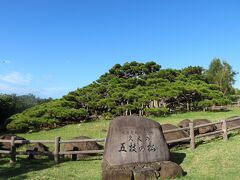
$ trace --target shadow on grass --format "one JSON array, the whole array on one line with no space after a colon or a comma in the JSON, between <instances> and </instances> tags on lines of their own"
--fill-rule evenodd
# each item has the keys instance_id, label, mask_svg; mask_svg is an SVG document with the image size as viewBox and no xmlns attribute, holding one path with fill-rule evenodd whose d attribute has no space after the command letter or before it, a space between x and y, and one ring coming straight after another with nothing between
<instances>
[{"instance_id":1,"label":"shadow on grass","mask_svg":"<svg viewBox=\"0 0 240 180\"><path fill-rule=\"evenodd\" d=\"M200 139L196 142L195 146L196 148L201 145L205 144L210 143L221 140L222 139L223 139L222 135L217 135L219 136L210 136L207 138ZM236 132L232 132L228 134L228 139L232 137L238 136L240 133L240 131L234 131Z\"/></svg>"},{"instance_id":2,"label":"shadow on grass","mask_svg":"<svg viewBox=\"0 0 240 180\"><path fill-rule=\"evenodd\" d=\"M18 158L16 163L12 165L9 164L9 159L7 158L3 158L5 159L0 159L0 179L9 179L9 178L17 180L18 179L25 179L26 177L26 175L25 174L29 172L37 171L49 168L55 165L53 161L48 159L35 160L31 160L24 158Z\"/></svg>"},{"instance_id":3,"label":"shadow on grass","mask_svg":"<svg viewBox=\"0 0 240 180\"><path fill-rule=\"evenodd\" d=\"M186 156L186 154L185 153L171 152L170 153L170 161L177 163L179 165L183 162ZM183 176L186 176L187 174L187 172L183 170Z\"/></svg>"},{"instance_id":4,"label":"shadow on grass","mask_svg":"<svg viewBox=\"0 0 240 180\"><path fill-rule=\"evenodd\" d=\"M63 157L61 158L60 162L63 163L71 161L89 161L102 160L103 158L103 156L101 155L94 155L96 156L92 156L84 158L77 160L72 160L71 158Z\"/></svg>"},{"instance_id":5,"label":"shadow on grass","mask_svg":"<svg viewBox=\"0 0 240 180\"><path fill-rule=\"evenodd\" d=\"M240 135L240 130L234 130L236 131L232 131L232 132L228 134L228 138L234 137L238 135Z\"/></svg>"},{"instance_id":6,"label":"shadow on grass","mask_svg":"<svg viewBox=\"0 0 240 180\"><path fill-rule=\"evenodd\" d=\"M38 171L50 168L54 166L58 167L57 166L54 162L53 160L47 158L45 159L29 159L21 157L18 157L16 163L12 165L10 165L9 160L9 158L5 157L1 158L0 159L0 180L10 179L19 180L26 179L27 177L26 173L31 172ZM102 156L93 156L91 157L87 158L77 161L85 161L102 160ZM67 163L73 160L65 158L61 158L60 161L61 165L63 163Z\"/></svg>"},{"instance_id":7,"label":"shadow on grass","mask_svg":"<svg viewBox=\"0 0 240 180\"><path fill-rule=\"evenodd\" d=\"M198 146L210 143L221 140L222 138L222 136L215 136L217 137L213 137L209 139L205 138L204 139L200 139L196 142L195 143L195 148L198 148Z\"/></svg>"},{"instance_id":8,"label":"shadow on grass","mask_svg":"<svg viewBox=\"0 0 240 180\"><path fill-rule=\"evenodd\" d=\"M179 142L181 143L176 144L178 143L168 145L169 149L173 150L171 151L176 151L189 148L189 146L190 142Z\"/></svg>"},{"instance_id":9,"label":"shadow on grass","mask_svg":"<svg viewBox=\"0 0 240 180\"><path fill-rule=\"evenodd\" d=\"M177 163L179 165L183 162L186 156L186 154L184 153L174 152L170 152L170 161Z\"/></svg>"}]
</instances>

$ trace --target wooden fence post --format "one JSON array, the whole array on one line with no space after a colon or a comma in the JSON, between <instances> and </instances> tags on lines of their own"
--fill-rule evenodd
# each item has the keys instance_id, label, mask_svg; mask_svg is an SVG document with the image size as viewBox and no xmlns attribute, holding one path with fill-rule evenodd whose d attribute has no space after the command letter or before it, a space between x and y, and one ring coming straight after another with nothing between
<instances>
[{"instance_id":1,"label":"wooden fence post","mask_svg":"<svg viewBox=\"0 0 240 180\"><path fill-rule=\"evenodd\" d=\"M222 120L222 126L223 136L223 140L226 141L228 140L227 125L226 120Z\"/></svg>"},{"instance_id":2,"label":"wooden fence post","mask_svg":"<svg viewBox=\"0 0 240 180\"><path fill-rule=\"evenodd\" d=\"M192 122L189 123L190 133L190 146L193 151L195 148L195 143L194 130L194 126Z\"/></svg>"},{"instance_id":3,"label":"wooden fence post","mask_svg":"<svg viewBox=\"0 0 240 180\"><path fill-rule=\"evenodd\" d=\"M54 159L55 163L59 163L59 159L60 145L60 140L61 138L60 137L56 137L55 140L55 144Z\"/></svg>"},{"instance_id":4,"label":"wooden fence post","mask_svg":"<svg viewBox=\"0 0 240 180\"><path fill-rule=\"evenodd\" d=\"M10 141L11 146L10 161L11 164L14 164L16 161L16 151L15 140L15 136L12 136L11 139L11 143Z\"/></svg>"}]
</instances>

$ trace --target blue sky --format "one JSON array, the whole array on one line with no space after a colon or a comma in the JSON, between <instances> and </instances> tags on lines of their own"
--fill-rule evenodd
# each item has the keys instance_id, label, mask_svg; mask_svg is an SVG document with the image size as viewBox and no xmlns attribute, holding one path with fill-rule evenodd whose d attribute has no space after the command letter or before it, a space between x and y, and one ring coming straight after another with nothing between
<instances>
[{"instance_id":1,"label":"blue sky","mask_svg":"<svg viewBox=\"0 0 240 180\"><path fill-rule=\"evenodd\" d=\"M23 94L32 93L38 96L58 98L70 91L88 84L95 80L115 64L135 60L141 62L152 60L157 62L164 68L181 68L191 65L199 65L207 68L211 60L216 57L226 60L232 65L234 70L240 72L240 1L234 0L158 0L154 1L128 0L113 1L95 0L33 0L0 0L0 93L12 93ZM240 79L237 75L235 87L240 88Z\"/></svg>"}]
</instances>

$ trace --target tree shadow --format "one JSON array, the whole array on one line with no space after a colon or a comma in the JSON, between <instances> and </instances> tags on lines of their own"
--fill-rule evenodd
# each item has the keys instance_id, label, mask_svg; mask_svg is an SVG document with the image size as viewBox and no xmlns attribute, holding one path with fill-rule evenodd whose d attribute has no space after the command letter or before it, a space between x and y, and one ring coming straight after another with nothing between
<instances>
[{"instance_id":1,"label":"tree shadow","mask_svg":"<svg viewBox=\"0 0 240 180\"><path fill-rule=\"evenodd\" d=\"M240 130L234 130L236 131L232 131L232 132L228 134L228 138L234 137L240 134Z\"/></svg>"},{"instance_id":2,"label":"tree shadow","mask_svg":"<svg viewBox=\"0 0 240 180\"><path fill-rule=\"evenodd\" d=\"M184 153L174 152L170 152L170 161L177 163L179 165L183 162L186 156L186 154Z\"/></svg>"},{"instance_id":3,"label":"tree shadow","mask_svg":"<svg viewBox=\"0 0 240 180\"><path fill-rule=\"evenodd\" d=\"M65 163L71 161L86 161L87 163L87 161L102 160L103 159L103 155L93 155L95 156L90 156L80 159L73 160L73 159L66 157L62 156L61 161L61 163Z\"/></svg>"},{"instance_id":4,"label":"tree shadow","mask_svg":"<svg viewBox=\"0 0 240 180\"><path fill-rule=\"evenodd\" d=\"M201 145L206 144L213 142L218 141L222 139L222 135L214 135L216 136L212 135L214 136L210 136L200 139L196 142L195 143L195 148L196 148Z\"/></svg>"},{"instance_id":5,"label":"tree shadow","mask_svg":"<svg viewBox=\"0 0 240 180\"><path fill-rule=\"evenodd\" d=\"M10 162L8 161L10 160L5 159L7 158L1 159L0 157L0 165L1 165L3 165ZM2 167L0 166L0 171Z\"/></svg>"},{"instance_id":6,"label":"tree shadow","mask_svg":"<svg viewBox=\"0 0 240 180\"><path fill-rule=\"evenodd\" d=\"M0 179L10 179L8 178L15 179L24 179L28 176L24 175L29 172L37 171L49 168L55 165L54 162L54 161L47 159L43 159L39 160L35 159L31 160L24 158L18 158L16 163L12 165L9 164L9 159L7 158L2 158L4 159L0 159Z\"/></svg>"},{"instance_id":7,"label":"tree shadow","mask_svg":"<svg viewBox=\"0 0 240 180\"><path fill-rule=\"evenodd\" d=\"M173 150L171 151L176 151L189 148L189 146L190 142L182 142L180 143L176 144L178 143L172 144L168 144L169 149Z\"/></svg>"},{"instance_id":8,"label":"tree shadow","mask_svg":"<svg viewBox=\"0 0 240 180\"><path fill-rule=\"evenodd\" d=\"M183 162L186 157L186 153L172 152L170 152L170 161L174 162L179 165ZM183 176L186 176L187 174L187 172L183 170Z\"/></svg>"}]
</instances>

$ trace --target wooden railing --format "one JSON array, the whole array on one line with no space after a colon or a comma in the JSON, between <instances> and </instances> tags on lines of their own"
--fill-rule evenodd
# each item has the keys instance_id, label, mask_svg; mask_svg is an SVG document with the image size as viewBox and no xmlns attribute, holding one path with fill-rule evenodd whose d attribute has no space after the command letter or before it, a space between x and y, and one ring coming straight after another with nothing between
<instances>
[{"instance_id":1,"label":"wooden railing","mask_svg":"<svg viewBox=\"0 0 240 180\"><path fill-rule=\"evenodd\" d=\"M0 150L0 154L3 154L10 155L10 163L14 163L16 160L16 155L34 155L53 156L54 158L55 163L59 163L60 157L62 155L84 154L103 154L104 150L97 150L75 151L61 151L61 144L69 143L88 142L105 142L105 138L95 139L91 139L61 140L61 137L56 137L55 140L15 140L15 139L14 135L10 140L4 140L0 139L0 143L10 143L11 147L10 150ZM233 118L229 120L228 121L224 120L217 122L204 124L202 125L194 126L192 122L190 124L189 122L189 127L182 128L178 128L170 130L163 131L164 134L176 132L181 131L189 131L189 137L174 140L168 141L167 140L167 144L169 144L186 141L190 141L190 145L191 149L195 149L195 140L196 138L200 138L217 134L222 134L223 139L226 141L228 140L228 132L231 131L235 130L240 129L240 126L233 127L229 128L227 128L227 122L229 122L239 120L239 117L235 118ZM43 152L23 151L16 151L16 144L30 144L32 143L47 143L54 144L54 151L52 152ZM203 134L196 135L194 134L194 130L200 128L215 125L217 124L221 124L221 128L222 129L211 132Z\"/></svg>"},{"instance_id":2,"label":"wooden railing","mask_svg":"<svg viewBox=\"0 0 240 180\"><path fill-rule=\"evenodd\" d=\"M10 143L11 145L11 149L9 150L0 150L0 154L3 154L10 155L10 163L14 163L16 160L16 155L36 155L49 156L53 156L56 163L59 163L60 155L64 155L83 154L100 154L104 152L104 150L97 150L77 151L73 151L61 152L60 149L61 144L68 143L88 142L105 142L105 138L95 139L85 139L67 140L61 141L61 137L56 137L55 140L15 140L15 138L16 137L12 136L11 140L4 140L0 139L0 143ZM18 144L31 144L33 143L44 143L54 144L54 151L52 152L42 152L24 151L18 151L17 153L15 145Z\"/></svg>"}]
</instances>

